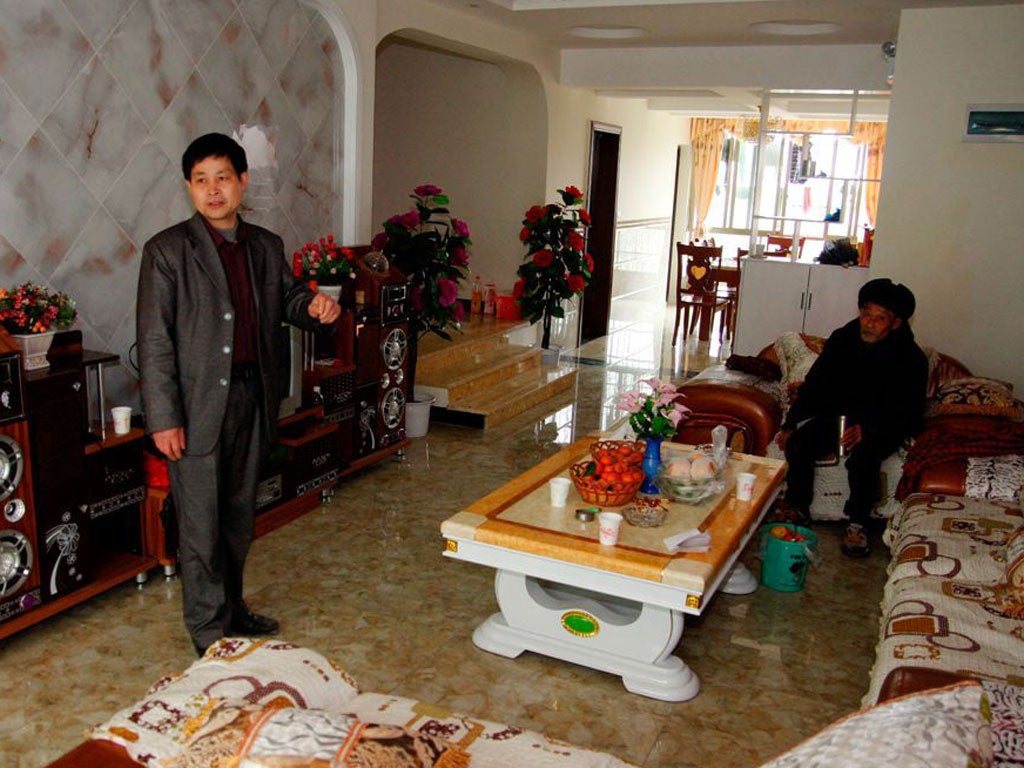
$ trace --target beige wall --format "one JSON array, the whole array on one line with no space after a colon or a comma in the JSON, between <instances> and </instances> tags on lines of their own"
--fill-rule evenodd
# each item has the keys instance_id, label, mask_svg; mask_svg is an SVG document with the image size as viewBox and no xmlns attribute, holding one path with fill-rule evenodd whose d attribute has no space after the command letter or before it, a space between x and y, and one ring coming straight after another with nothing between
<instances>
[{"instance_id":1,"label":"beige wall","mask_svg":"<svg viewBox=\"0 0 1024 768\"><path fill-rule=\"evenodd\" d=\"M402 43L390 38L382 44L377 60L377 84L374 135L373 220L378 227L389 216L409 210L411 188L426 182L437 184L451 196L451 213L469 223L473 240L471 270L504 290L511 290L523 251L518 236L523 211L543 197L548 118L539 79L533 69L510 61L497 64Z\"/></svg>"},{"instance_id":2,"label":"beige wall","mask_svg":"<svg viewBox=\"0 0 1024 768\"><path fill-rule=\"evenodd\" d=\"M959 358L976 373L1013 381L1018 394L1024 392L1024 255L1024 143L970 143L962 141L968 103L1024 103L1024 5L974 8L904 11L901 20L886 158L871 273L907 283L917 295L918 307L913 326L920 341Z\"/></svg>"},{"instance_id":3,"label":"beige wall","mask_svg":"<svg viewBox=\"0 0 1024 768\"><path fill-rule=\"evenodd\" d=\"M675 148L687 139L687 120L648 110L642 102L601 99L589 90L560 87L555 81L556 58L532 41L414 0L380 0L378 19L379 44L375 76L371 235L384 218L407 208L410 186L430 180L451 193L454 213L468 221L473 233L473 272L496 280L499 288L510 289L524 254L517 238L522 215L530 205L555 199L555 190L571 183L586 191L591 120L623 127L618 218L632 220L671 217Z\"/></svg>"}]
</instances>

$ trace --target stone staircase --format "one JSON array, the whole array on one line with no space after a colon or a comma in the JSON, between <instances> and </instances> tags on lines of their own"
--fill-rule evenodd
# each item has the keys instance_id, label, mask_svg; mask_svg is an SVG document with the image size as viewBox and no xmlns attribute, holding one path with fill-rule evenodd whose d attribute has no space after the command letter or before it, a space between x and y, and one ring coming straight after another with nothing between
<instances>
[{"instance_id":1,"label":"stone staircase","mask_svg":"<svg viewBox=\"0 0 1024 768\"><path fill-rule=\"evenodd\" d=\"M500 321L488 319L465 322L462 333L455 333L450 343L431 334L420 341L416 371L416 393L435 395L437 400L431 412L432 420L486 429L509 419L575 386L577 371L573 365L543 365L540 346L513 342L512 338L527 340L531 337L529 324L524 321Z\"/></svg>"}]
</instances>

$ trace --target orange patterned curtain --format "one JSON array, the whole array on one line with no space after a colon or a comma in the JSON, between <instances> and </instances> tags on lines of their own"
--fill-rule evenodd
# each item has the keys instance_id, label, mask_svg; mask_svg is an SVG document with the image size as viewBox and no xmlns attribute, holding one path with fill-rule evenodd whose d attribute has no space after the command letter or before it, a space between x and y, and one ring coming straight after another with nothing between
<instances>
[{"instance_id":1,"label":"orange patterned curtain","mask_svg":"<svg viewBox=\"0 0 1024 768\"><path fill-rule=\"evenodd\" d=\"M692 152L693 185L696 214L696 234L700 237L704 237L704 224L713 199L724 138L724 121L711 118L692 118L690 126Z\"/></svg>"},{"instance_id":2,"label":"orange patterned curtain","mask_svg":"<svg viewBox=\"0 0 1024 768\"><path fill-rule=\"evenodd\" d=\"M713 199L722 147L726 134L731 133L745 139L757 137L757 120L702 118L692 118L690 127L692 151L693 183L696 212L697 236L704 237L704 224ZM851 140L854 144L866 144L869 152L865 178L880 179L884 162L887 127L884 122L856 122ZM769 123L772 130L815 133L830 131L845 133L849 127L848 121L773 120ZM880 188L880 183L867 183L864 188L866 213L872 228L876 219Z\"/></svg>"},{"instance_id":3,"label":"orange patterned curtain","mask_svg":"<svg viewBox=\"0 0 1024 768\"><path fill-rule=\"evenodd\" d=\"M880 180L884 163L886 136L886 123L865 123L864 138L862 143L866 143L868 153L866 171L866 178ZM865 209L870 227L874 229L879 203L880 183L865 183Z\"/></svg>"}]
</instances>

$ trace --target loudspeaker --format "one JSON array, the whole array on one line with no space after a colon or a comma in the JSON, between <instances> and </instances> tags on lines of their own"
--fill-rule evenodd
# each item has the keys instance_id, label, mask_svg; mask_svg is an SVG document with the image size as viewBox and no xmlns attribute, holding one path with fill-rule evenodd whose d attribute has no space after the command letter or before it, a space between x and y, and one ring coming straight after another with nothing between
<instances>
[{"instance_id":1,"label":"loudspeaker","mask_svg":"<svg viewBox=\"0 0 1024 768\"><path fill-rule=\"evenodd\" d=\"M408 327L406 323L386 325L367 323L358 329L356 345L358 363L355 408L355 428L353 434L356 456L364 456L386 447L405 438L406 379L408 364Z\"/></svg>"},{"instance_id":2,"label":"loudspeaker","mask_svg":"<svg viewBox=\"0 0 1024 768\"><path fill-rule=\"evenodd\" d=\"M50 601L89 583L93 575L93 547L94 533L90 515L91 479L86 473L84 460L87 413L85 374L81 367L55 367L36 372L24 379L25 407L31 439L32 482L42 594L43 601Z\"/></svg>"},{"instance_id":3,"label":"loudspeaker","mask_svg":"<svg viewBox=\"0 0 1024 768\"><path fill-rule=\"evenodd\" d=\"M312 425L300 423L284 426L280 431L279 442L288 452L288 460L284 473L284 485L287 493L295 497L301 497L315 490L331 486L338 478L341 465L336 425L328 422Z\"/></svg>"},{"instance_id":4,"label":"loudspeaker","mask_svg":"<svg viewBox=\"0 0 1024 768\"><path fill-rule=\"evenodd\" d=\"M99 548L141 555L143 551L141 516L141 506L146 496L146 484L143 466L143 438L139 438L109 447L94 449L93 445L85 457L88 493L87 498L88 518L91 524L94 543Z\"/></svg>"},{"instance_id":5,"label":"loudspeaker","mask_svg":"<svg viewBox=\"0 0 1024 768\"><path fill-rule=\"evenodd\" d=\"M37 535L32 490L28 428L26 420L19 420L0 425L0 506L2 513L0 520L0 622L36 608L41 603L40 570L37 546ZM14 365L20 367L20 358L14 357Z\"/></svg>"}]
</instances>

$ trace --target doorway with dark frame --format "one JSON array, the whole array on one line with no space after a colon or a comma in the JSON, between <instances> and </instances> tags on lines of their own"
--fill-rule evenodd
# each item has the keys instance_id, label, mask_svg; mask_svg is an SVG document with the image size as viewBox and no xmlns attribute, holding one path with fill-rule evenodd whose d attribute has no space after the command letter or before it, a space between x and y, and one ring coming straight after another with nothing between
<instances>
[{"instance_id":1,"label":"doorway with dark frame","mask_svg":"<svg viewBox=\"0 0 1024 768\"><path fill-rule=\"evenodd\" d=\"M582 301L580 328L580 344L608 335L611 304L616 214L616 203L621 132L620 127L597 123L591 123L590 168L588 188L588 210L591 216L591 225L588 236L588 250L594 261L592 276Z\"/></svg>"}]
</instances>

